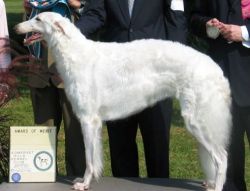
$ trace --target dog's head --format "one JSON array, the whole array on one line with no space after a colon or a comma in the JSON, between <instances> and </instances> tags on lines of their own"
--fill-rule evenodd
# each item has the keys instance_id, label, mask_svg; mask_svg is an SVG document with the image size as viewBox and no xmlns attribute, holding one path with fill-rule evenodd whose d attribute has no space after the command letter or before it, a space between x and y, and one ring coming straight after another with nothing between
<instances>
[{"instance_id":1,"label":"dog's head","mask_svg":"<svg viewBox=\"0 0 250 191\"><path fill-rule=\"evenodd\" d=\"M39 14L33 18L27 21L21 23L15 26L15 30L18 34L22 34L32 32L34 32L34 35L33 35L27 39L26 40L26 44L32 44L35 42L43 40L43 39L48 40L51 35L60 33L66 36L68 36L69 33L70 35L70 28L72 28L68 26L70 23L69 19L62 17L60 14L51 12L44 12Z\"/></svg>"}]
</instances>

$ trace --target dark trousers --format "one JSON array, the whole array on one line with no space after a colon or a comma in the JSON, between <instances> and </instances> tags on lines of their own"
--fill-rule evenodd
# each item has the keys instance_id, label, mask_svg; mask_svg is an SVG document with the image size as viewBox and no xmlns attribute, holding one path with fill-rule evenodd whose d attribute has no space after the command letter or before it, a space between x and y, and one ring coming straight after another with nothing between
<instances>
[{"instance_id":1,"label":"dark trousers","mask_svg":"<svg viewBox=\"0 0 250 191\"><path fill-rule=\"evenodd\" d=\"M66 172L68 176L83 176L85 169L85 152L83 138L81 131L81 127L79 122L76 117L73 113L71 106L66 97L64 90L51 85L44 88L31 88L31 94L34 116L35 124L39 125L56 126L58 132L63 118L64 125L65 137L65 152Z\"/></svg>"},{"instance_id":2,"label":"dark trousers","mask_svg":"<svg viewBox=\"0 0 250 191\"><path fill-rule=\"evenodd\" d=\"M245 179L244 173L245 175L245 149L244 136L246 132L248 139L249 144L250 142L250 106L246 107L241 107L236 103L233 101L232 111L233 119L233 127L231 137L231 143L229 149L228 167L227 174L227 180L224 186L224 187L223 191L247 191Z\"/></svg>"},{"instance_id":3,"label":"dark trousers","mask_svg":"<svg viewBox=\"0 0 250 191\"><path fill-rule=\"evenodd\" d=\"M109 137L110 150L111 154L111 164L113 176L118 177L139 177L138 151L136 141L136 137L138 126L140 129L144 146L144 150L148 177L169 177L169 133L171 120L172 106L172 100L168 99L170 100L165 100L152 107L146 109L140 113L125 119L111 122L107 122L108 133Z\"/></svg>"}]
</instances>

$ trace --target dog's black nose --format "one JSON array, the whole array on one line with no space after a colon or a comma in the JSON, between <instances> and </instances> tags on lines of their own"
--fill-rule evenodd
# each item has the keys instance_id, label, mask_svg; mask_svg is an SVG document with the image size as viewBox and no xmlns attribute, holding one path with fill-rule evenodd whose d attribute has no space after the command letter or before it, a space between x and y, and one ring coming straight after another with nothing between
<instances>
[{"instance_id":1,"label":"dog's black nose","mask_svg":"<svg viewBox=\"0 0 250 191\"><path fill-rule=\"evenodd\" d=\"M18 24L14 26L13 29L17 34L23 34L21 33L19 27L20 29L19 24Z\"/></svg>"}]
</instances>

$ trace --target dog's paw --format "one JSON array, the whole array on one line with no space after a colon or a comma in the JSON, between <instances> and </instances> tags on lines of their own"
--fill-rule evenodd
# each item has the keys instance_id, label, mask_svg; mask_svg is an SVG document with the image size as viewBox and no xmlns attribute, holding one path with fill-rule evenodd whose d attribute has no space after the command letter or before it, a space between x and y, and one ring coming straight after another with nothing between
<instances>
[{"instance_id":1,"label":"dog's paw","mask_svg":"<svg viewBox=\"0 0 250 191\"><path fill-rule=\"evenodd\" d=\"M207 188L206 191L215 191L215 189L209 188Z\"/></svg>"},{"instance_id":2,"label":"dog's paw","mask_svg":"<svg viewBox=\"0 0 250 191\"><path fill-rule=\"evenodd\" d=\"M202 187L206 189L206 191L215 191L215 184L211 182L204 181L202 184Z\"/></svg>"},{"instance_id":3,"label":"dog's paw","mask_svg":"<svg viewBox=\"0 0 250 191\"><path fill-rule=\"evenodd\" d=\"M85 184L86 183L76 182L73 186L72 188L75 190L84 191L84 190L88 190L89 189L89 185Z\"/></svg>"},{"instance_id":4,"label":"dog's paw","mask_svg":"<svg viewBox=\"0 0 250 191\"><path fill-rule=\"evenodd\" d=\"M73 184L79 183L83 183L84 182L84 178L78 178L80 177L76 178L73 180Z\"/></svg>"}]
</instances>

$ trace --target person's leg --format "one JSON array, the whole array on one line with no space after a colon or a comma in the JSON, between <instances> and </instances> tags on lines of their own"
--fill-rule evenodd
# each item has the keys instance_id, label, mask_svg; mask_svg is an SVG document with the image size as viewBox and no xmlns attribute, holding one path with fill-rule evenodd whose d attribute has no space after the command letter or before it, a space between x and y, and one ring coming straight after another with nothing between
<instances>
[{"instance_id":1,"label":"person's leg","mask_svg":"<svg viewBox=\"0 0 250 191\"><path fill-rule=\"evenodd\" d=\"M250 107L248 107L247 114L247 119L246 132L248 140L249 147L250 145Z\"/></svg>"},{"instance_id":2,"label":"person's leg","mask_svg":"<svg viewBox=\"0 0 250 191\"><path fill-rule=\"evenodd\" d=\"M245 170L245 152L244 135L246 128L247 123L247 118L245 110L242 107L238 106L233 100L233 107L232 105L233 111L232 110L233 120L233 124L231 136L231 142L229 147L228 158L227 180L224 186L223 191L246 191L246 184L244 178Z\"/></svg>"},{"instance_id":3,"label":"person's leg","mask_svg":"<svg viewBox=\"0 0 250 191\"><path fill-rule=\"evenodd\" d=\"M85 157L85 153L84 142L80 123L75 115L72 110L71 104L70 103L67 99L65 93L63 89L59 89L60 95L60 97L63 115L64 128L65 136L65 156L66 168L66 172L68 176L83 176L85 171L86 166Z\"/></svg>"},{"instance_id":4,"label":"person's leg","mask_svg":"<svg viewBox=\"0 0 250 191\"><path fill-rule=\"evenodd\" d=\"M48 86L44 88L31 88L31 97L33 109L34 117L34 123L38 125L56 126L57 128L57 132L59 131L62 118L61 108L60 103L58 97L59 97L58 92L56 87L52 86Z\"/></svg>"},{"instance_id":5,"label":"person's leg","mask_svg":"<svg viewBox=\"0 0 250 191\"><path fill-rule=\"evenodd\" d=\"M158 103L155 107L148 108L142 112L139 116L139 124L141 132L143 139L146 162L148 177L162 177L169 178L169 137L171 121L172 105L172 100L168 99Z\"/></svg>"},{"instance_id":6,"label":"person's leg","mask_svg":"<svg viewBox=\"0 0 250 191\"><path fill-rule=\"evenodd\" d=\"M138 153L136 141L136 136L137 132L138 124L136 120L136 116L132 116L132 117L121 120L109 122L107 122L107 126L109 138L110 151L111 157L111 165L113 176L118 177L138 177L139 175L138 157Z\"/></svg>"},{"instance_id":7,"label":"person's leg","mask_svg":"<svg viewBox=\"0 0 250 191\"><path fill-rule=\"evenodd\" d=\"M62 115L60 102L57 88L53 86L46 86L48 87L40 88L31 88L31 98L33 110L34 118L34 123L37 125L51 126L55 126L57 129L57 133L59 132L62 119ZM58 172L58 168L56 168L57 170L57 174Z\"/></svg>"}]
</instances>

